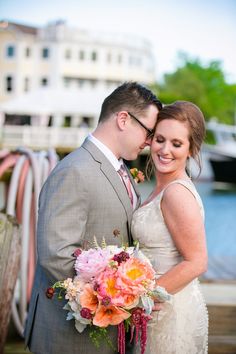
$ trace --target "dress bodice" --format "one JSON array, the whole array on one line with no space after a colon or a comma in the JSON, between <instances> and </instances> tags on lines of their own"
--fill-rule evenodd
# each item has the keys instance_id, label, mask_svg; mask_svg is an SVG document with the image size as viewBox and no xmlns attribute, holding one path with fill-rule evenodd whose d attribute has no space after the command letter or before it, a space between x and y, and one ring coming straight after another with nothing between
<instances>
[{"instance_id":1,"label":"dress bodice","mask_svg":"<svg viewBox=\"0 0 236 354\"><path fill-rule=\"evenodd\" d=\"M204 217L203 205L193 183L190 181L180 179L174 181L169 184L150 202L142 206L134 212L132 222L132 233L134 240L138 240L140 247L145 255L149 258L158 274L161 275L181 261L182 257L179 252L174 243L164 220L161 208L161 202L164 192L171 184L180 183L192 193L198 202L202 216Z\"/></svg>"},{"instance_id":2,"label":"dress bodice","mask_svg":"<svg viewBox=\"0 0 236 354\"><path fill-rule=\"evenodd\" d=\"M162 310L152 313L152 319L148 324L148 330L146 354L207 354L208 324L208 319L207 310L198 279L194 279L178 292L171 296L171 298L162 304ZM167 227L162 213L161 204L162 197L165 190L171 184L168 184L152 201L142 206L134 212L132 222L132 234L134 239L139 241L140 248L145 255L149 258L159 277L160 276L182 261L182 257L174 243ZM196 199L199 205L201 214L204 218L203 206L200 197L191 181L181 180L176 180L171 183L180 183L192 193ZM136 345L134 353L140 354L140 348Z\"/></svg>"}]
</instances>

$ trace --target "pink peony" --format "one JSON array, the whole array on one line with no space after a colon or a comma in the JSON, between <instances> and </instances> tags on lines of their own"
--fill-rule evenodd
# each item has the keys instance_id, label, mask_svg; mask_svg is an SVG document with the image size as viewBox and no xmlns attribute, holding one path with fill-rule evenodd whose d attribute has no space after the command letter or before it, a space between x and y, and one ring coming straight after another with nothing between
<instances>
[{"instance_id":1,"label":"pink peony","mask_svg":"<svg viewBox=\"0 0 236 354\"><path fill-rule=\"evenodd\" d=\"M75 262L75 269L78 276L82 279L87 282L91 281L94 277L100 274L107 266L111 258L111 254L109 250L107 249L90 249L86 251L82 251L82 252L77 258Z\"/></svg>"}]
</instances>

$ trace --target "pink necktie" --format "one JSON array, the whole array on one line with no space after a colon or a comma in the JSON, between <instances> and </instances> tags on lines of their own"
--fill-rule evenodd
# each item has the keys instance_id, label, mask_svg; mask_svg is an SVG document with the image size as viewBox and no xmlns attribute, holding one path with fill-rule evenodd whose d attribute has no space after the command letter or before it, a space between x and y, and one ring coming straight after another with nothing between
<instances>
[{"instance_id":1,"label":"pink necktie","mask_svg":"<svg viewBox=\"0 0 236 354\"><path fill-rule=\"evenodd\" d=\"M132 205L133 207L133 195L131 187L131 182L126 170L125 169L123 165L121 165L119 170L118 171L119 175L120 175L125 186L129 197Z\"/></svg>"}]
</instances>

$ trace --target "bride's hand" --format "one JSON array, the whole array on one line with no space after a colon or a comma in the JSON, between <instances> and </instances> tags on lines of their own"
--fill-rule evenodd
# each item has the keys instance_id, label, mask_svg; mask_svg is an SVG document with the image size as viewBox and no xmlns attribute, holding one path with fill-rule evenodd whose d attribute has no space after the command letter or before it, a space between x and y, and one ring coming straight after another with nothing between
<instances>
[{"instance_id":1,"label":"bride's hand","mask_svg":"<svg viewBox=\"0 0 236 354\"><path fill-rule=\"evenodd\" d=\"M162 303L158 302L155 302L153 307L152 311L160 311L162 308Z\"/></svg>"}]
</instances>

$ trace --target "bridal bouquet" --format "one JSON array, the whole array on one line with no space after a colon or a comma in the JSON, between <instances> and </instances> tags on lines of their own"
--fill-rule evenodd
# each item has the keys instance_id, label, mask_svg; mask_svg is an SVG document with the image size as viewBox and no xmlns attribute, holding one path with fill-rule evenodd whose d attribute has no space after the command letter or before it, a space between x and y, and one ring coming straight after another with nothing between
<instances>
[{"instance_id":1,"label":"bridal bouquet","mask_svg":"<svg viewBox=\"0 0 236 354\"><path fill-rule=\"evenodd\" d=\"M56 282L51 288L47 289L46 296L51 299L56 291L59 290L59 297L62 298L62 292L64 292L64 297L68 301L63 308L68 311L67 320L74 319L76 329L81 333L88 326L90 326L90 336L95 345L99 346L99 340L102 336L106 338L109 344L113 346L107 335L107 327L111 325L118 325L118 350L120 354L125 354L125 331L131 328L131 342L135 334L135 339L136 345L140 340L141 353L144 354L147 338L147 324L150 319L153 306L155 300L162 302L169 298L168 294L163 288L156 286L155 277L155 272L149 261L137 247L129 247L107 246L104 239L100 248L95 239L96 247L87 250L77 249L74 254L76 259L75 264L76 277Z\"/></svg>"}]
</instances>

